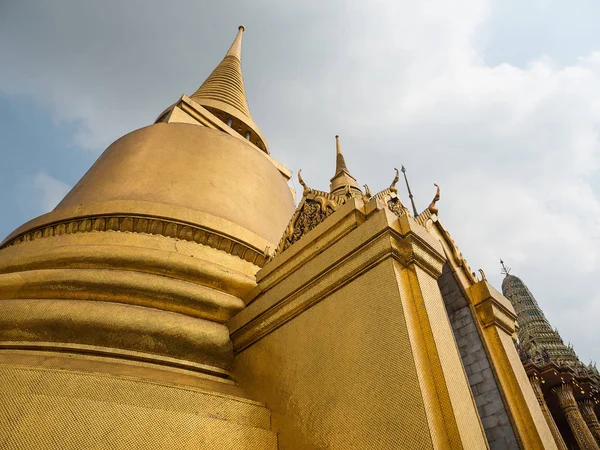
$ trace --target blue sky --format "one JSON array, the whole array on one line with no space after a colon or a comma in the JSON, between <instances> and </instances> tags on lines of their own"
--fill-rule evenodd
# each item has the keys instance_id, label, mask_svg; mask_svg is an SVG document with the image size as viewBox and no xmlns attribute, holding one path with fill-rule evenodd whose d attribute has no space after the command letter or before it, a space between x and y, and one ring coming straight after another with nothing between
<instances>
[{"instance_id":1,"label":"blue sky","mask_svg":"<svg viewBox=\"0 0 600 450\"><path fill-rule=\"evenodd\" d=\"M0 182L0 201L3 213L0 219L0 233L3 238L24 222L46 211L54 200L59 200L60 189L50 192L56 196L49 198L44 188L51 188L51 179L46 180L48 185L36 185L34 180L42 174L54 174L58 182L67 187L74 184L93 162L96 156L93 152L83 150L72 145L72 135L77 131L77 123L65 123L59 124L53 121L51 112L37 105L25 95L0 95L0 138L2 142L2 164Z\"/></svg>"},{"instance_id":2,"label":"blue sky","mask_svg":"<svg viewBox=\"0 0 600 450\"><path fill-rule=\"evenodd\" d=\"M492 282L500 289L499 257L503 257L532 290L548 316L585 362L598 358L600 305L597 281L600 277L600 139L600 32L597 27L600 5L596 1L434 0L423 2L294 1L208 2L111 1L92 3L69 0L21 2L6 0L0 4L0 188L0 234L6 235L20 224L51 209L111 142L131 130L150 124L163 109L184 93L192 93L221 59L241 22L246 26L242 66L252 115L269 141L272 155L295 172L301 168L307 184L326 190L334 166L334 134L340 134L348 166L361 184L368 183L374 192L390 183L394 166L406 165L419 209L426 207L434 193L433 181L441 185L440 216L474 270L483 268Z\"/></svg>"}]
</instances>

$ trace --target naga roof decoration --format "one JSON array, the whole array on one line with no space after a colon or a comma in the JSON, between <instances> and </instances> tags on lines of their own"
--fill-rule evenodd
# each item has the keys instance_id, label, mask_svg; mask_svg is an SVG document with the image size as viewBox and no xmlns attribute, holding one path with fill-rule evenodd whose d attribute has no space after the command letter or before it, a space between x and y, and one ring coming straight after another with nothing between
<instances>
[{"instance_id":1,"label":"naga roof decoration","mask_svg":"<svg viewBox=\"0 0 600 450\"><path fill-rule=\"evenodd\" d=\"M355 189L349 185L342 189L338 186L332 193L309 188L301 177L301 169L298 173L298 180L303 189L303 196L282 237L275 253L279 254L284 251L321 223L341 206L351 199L357 197ZM392 212L398 216L406 215L410 216L410 212L397 195L395 185L398 180L398 175L389 187L372 196L369 188L365 185L366 194L361 193L361 198L365 203L373 199L377 199L383 202Z\"/></svg>"},{"instance_id":2,"label":"naga roof decoration","mask_svg":"<svg viewBox=\"0 0 600 450\"><path fill-rule=\"evenodd\" d=\"M304 188L303 197L296 211L290 221L278 246L275 254L279 254L284 251L321 223L322 222L349 199L352 195L339 195L308 188L302 179L299 170L298 175L299 182Z\"/></svg>"}]
</instances>

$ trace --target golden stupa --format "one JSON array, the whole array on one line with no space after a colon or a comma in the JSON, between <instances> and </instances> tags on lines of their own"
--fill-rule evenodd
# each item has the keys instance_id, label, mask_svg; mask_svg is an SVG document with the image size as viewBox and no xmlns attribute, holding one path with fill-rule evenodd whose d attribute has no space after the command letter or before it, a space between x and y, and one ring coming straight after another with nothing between
<instances>
[{"instance_id":1,"label":"golden stupa","mask_svg":"<svg viewBox=\"0 0 600 450\"><path fill-rule=\"evenodd\" d=\"M249 112L241 70L242 26L226 56L197 91L176 101L150 126L132 132L113 143L54 210L23 225L2 241L0 256L0 448L5 449L451 449L556 449L555 439L515 348L516 316L509 301L472 272L438 217L436 200L421 214L411 214L397 195L398 172L389 188L376 194L362 191L348 168L336 136L336 167L329 192L312 189L297 174L304 189L298 207L288 183L292 173L271 157L267 142Z\"/></svg>"}]
</instances>

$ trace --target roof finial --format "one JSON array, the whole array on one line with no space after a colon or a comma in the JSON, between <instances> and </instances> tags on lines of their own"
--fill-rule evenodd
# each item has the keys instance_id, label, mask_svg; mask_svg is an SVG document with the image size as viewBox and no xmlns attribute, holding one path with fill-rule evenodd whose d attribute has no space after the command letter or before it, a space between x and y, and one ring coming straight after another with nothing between
<instances>
[{"instance_id":1,"label":"roof finial","mask_svg":"<svg viewBox=\"0 0 600 450\"><path fill-rule=\"evenodd\" d=\"M502 267L501 274L508 276L510 273L511 268L507 267L502 259L500 259L500 262Z\"/></svg>"},{"instance_id":2,"label":"roof finial","mask_svg":"<svg viewBox=\"0 0 600 450\"><path fill-rule=\"evenodd\" d=\"M339 135L335 135L336 145L336 170L335 175L339 174L340 172L344 170L348 171L345 161L341 148L340 142Z\"/></svg>"},{"instance_id":3,"label":"roof finial","mask_svg":"<svg viewBox=\"0 0 600 450\"><path fill-rule=\"evenodd\" d=\"M330 193L342 194L345 192L352 196L356 195L357 196L362 197L362 193L355 178L350 173L346 165L344 157L342 153L340 142L339 135L335 135L336 143L336 167L335 174L331 180L330 189Z\"/></svg>"},{"instance_id":4,"label":"roof finial","mask_svg":"<svg viewBox=\"0 0 600 450\"><path fill-rule=\"evenodd\" d=\"M239 25L237 34L231 46L226 55L226 56L233 56L237 58L241 61L242 34L245 29L244 25Z\"/></svg>"},{"instance_id":5,"label":"roof finial","mask_svg":"<svg viewBox=\"0 0 600 450\"><path fill-rule=\"evenodd\" d=\"M407 181L406 170L405 168L402 164L401 170L403 173L408 191L414 214L414 218L418 216L417 210L413 199L413 195L410 188L408 180Z\"/></svg>"},{"instance_id":6,"label":"roof finial","mask_svg":"<svg viewBox=\"0 0 600 450\"><path fill-rule=\"evenodd\" d=\"M236 37L224 58L204 82L197 91L189 97L207 109L232 128L241 136L269 154L266 140L253 120L247 102L241 67L241 56L243 25L240 25Z\"/></svg>"}]
</instances>

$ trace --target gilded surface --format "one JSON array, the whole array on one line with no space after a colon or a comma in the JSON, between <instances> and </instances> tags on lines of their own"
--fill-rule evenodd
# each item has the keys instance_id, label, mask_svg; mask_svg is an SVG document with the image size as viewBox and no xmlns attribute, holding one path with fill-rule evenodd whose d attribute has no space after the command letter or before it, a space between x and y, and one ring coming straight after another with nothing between
<instances>
[{"instance_id":1,"label":"gilded surface","mask_svg":"<svg viewBox=\"0 0 600 450\"><path fill-rule=\"evenodd\" d=\"M273 412L273 427L279 434L281 448L395 448L400 441L408 448L487 448L485 438L467 382L435 279L422 266L439 275L443 259L439 245L411 218L404 224L381 203L364 218L360 211L351 216L349 208L363 207L358 202L344 204L311 233L268 263L258 276L262 293L229 323L237 355L232 369L235 377L252 395L266 402ZM355 217L354 225L334 226L343 222L344 217ZM327 241L327 235L337 235L334 245L316 244ZM408 405L399 410L393 403Z\"/></svg>"},{"instance_id":2,"label":"gilded surface","mask_svg":"<svg viewBox=\"0 0 600 450\"><path fill-rule=\"evenodd\" d=\"M170 237L205 245L239 257L260 267L264 265L267 256L241 241L235 240L228 236L198 225L153 217L118 215L81 217L44 226L30 230L11 239L2 246L2 248L43 238L68 234L112 231L121 232L140 233Z\"/></svg>"},{"instance_id":3,"label":"gilded surface","mask_svg":"<svg viewBox=\"0 0 600 450\"><path fill-rule=\"evenodd\" d=\"M159 123L134 131L119 139L109 147L58 206L57 210L102 202L129 200L139 202L148 202L178 206L200 211L225 219L263 237L271 243L272 247L277 243L295 208L293 199L284 177L265 154L245 143L222 132L204 127L180 123ZM223 234L233 234L227 229L218 229ZM117 215L123 211L113 210L108 212ZM181 217L168 217L176 221Z\"/></svg>"},{"instance_id":4,"label":"gilded surface","mask_svg":"<svg viewBox=\"0 0 600 450\"><path fill-rule=\"evenodd\" d=\"M399 264L395 264L395 269L403 281L399 287L408 320L408 324L414 348L414 356L431 426L432 434L438 448L488 448L484 433L452 333L446 312L436 280L417 266L402 268Z\"/></svg>"},{"instance_id":5,"label":"gilded surface","mask_svg":"<svg viewBox=\"0 0 600 450\"><path fill-rule=\"evenodd\" d=\"M407 326L398 297L398 292L390 261L373 269L360 278L341 288L236 356L233 371L236 379L252 394L266 402L273 414L273 430L279 433L279 449L336 448L340 449L363 448L375 449L396 448L401 441L406 448L424 449L435 448L430 433L409 341Z\"/></svg>"},{"instance_id":6,"label":"gilded surface","mask_svg":"<svg viewBox=\"0 0 600 450\"><path fill-rule=\"evenodd\" d=\"M193 100L215 112L223 122L228 123L231 119L230 126L264 152L269 153L266 140L252 119L247 102L241 67L241 54L243 26L240 26L236 37L225 57L195 93L189 97Z\"/></svg>"},{"instance_id":7,"label":"gilded surface","mask_svg":"<svg viewBox=\"0 0 600 450\"><path fill-rule=\"evenodd\" d=\"M268 155L267 143L250 115L241 70L242 27L222 62L191 97L183 96L161 114L154 125L129 133L110 146L54 211L28 222L5 239L0 256L0 448L190 448L249 449L344 448L486 449L488 445L436 281L447 259L474 306L483 340L523 448L556 448L512 343L514 311L484 285L478 283L452 239L436 217L439 191L427 210L414 218L397 195L398 170L390 187L372 196L366 184L364 194L349 171L336 136L336 168L328 193L304 187L303 198L294 214L295 198L287 183L291 173ZM581 413L578 420L569 403L569 412L581 431Z\"/></svg>"},{"instance_id":8,"label":"gilded surface","mask_svg":"<svg viewBox=\"0 0 600 450\"><path fill-rule=\"evenodd\" d=\"M160 448L177 449L213 449L218 441L218 449L277 449L277 437L270 430L270 413L264 406L245 399L196 388L179 386L167 383L151 382L129 377L30 367L10 364L0 364L0 448L5 449L136 449Z\"/></svg>"}]
</instances>

